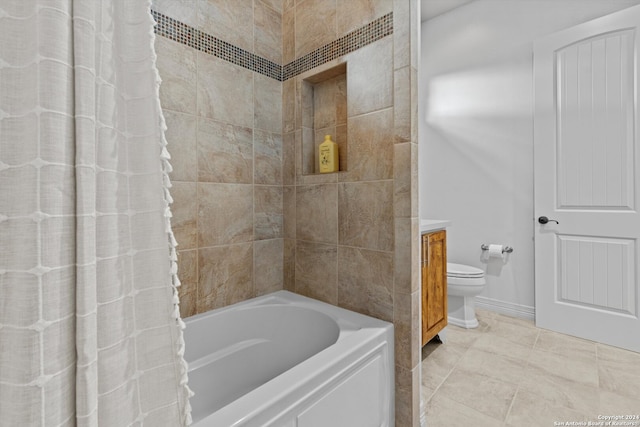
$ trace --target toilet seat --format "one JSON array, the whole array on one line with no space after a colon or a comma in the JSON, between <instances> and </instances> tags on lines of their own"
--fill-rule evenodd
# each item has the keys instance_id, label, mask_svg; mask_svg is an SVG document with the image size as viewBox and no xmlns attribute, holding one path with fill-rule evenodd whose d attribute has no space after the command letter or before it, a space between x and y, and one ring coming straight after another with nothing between
<instances>
[{"instance_id":1,"label":"toilet seat","mask_svg":"<svg viewBox=\"0 0 640 427\"><path fill-rule=\"evenodd\" d=\"M447 276L454 278L480 278L484 277L484 271L480 269L466 265L459 264L453 263L447 263Z\"/></svg>"}]
</instances>

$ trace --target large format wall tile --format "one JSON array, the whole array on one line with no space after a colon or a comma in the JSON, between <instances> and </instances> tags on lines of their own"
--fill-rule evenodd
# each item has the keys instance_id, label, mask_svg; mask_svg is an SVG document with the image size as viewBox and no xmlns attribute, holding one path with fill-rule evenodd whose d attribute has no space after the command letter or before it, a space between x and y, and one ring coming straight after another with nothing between
<instances>
[{"instance_id":1,"label":"large format wall tile","mask_svg":"<svg viewBox=\"0 0 640 427\"><path fill-rule=\"evenodd\" d=\"M284 0L257 0L260 2L270 7L276 11L282 13L284 5L283 7Z\"/></svg>"},{"instance_id":2,"label":"large format wall tile","mask_svg":"<svg viewBox=\"0 0 640 427\"><path fill-rule=\"evenodd\" d=\"M339 149L339 169L342 171L348 171L350 167L348 161L349 144L348 141L348 127L347 123L339 125L335 127L335 141L338 145ZM343 174L338 175L342 176Z\"/></svg>"},{"instance_id":3,"label":"large format wall tile","mask_svg":"<svg viewBox=\"0 0 640 427\"><path fill-rule=\"evenodd\" d=\"M345 74L336 78L336 83L335 98L334 98L336 109L336 125L340 125L347 124L348 115L347 94L347 81L346 74Z\"/></svg>"},{"instance_id":4,"label":"large format wall tile","mask_svg":"<svg viewBox=\"0 0 640 427\"><path fill-rule=\"evenodd\" d=\"M198 7L198 0L152 0L151 5L152 10L159 12L192 27L197 27L198 23L197 15Z\"/></svg>"},{"instance_id":5,"label":"large format wall tile","mask_svg":"<svg viewBox=\"0 0 640 427\"><path fill-rule=\"evenodd\" d=\"M284 238L283 259L283 289L293 292L295 292L296 285L295 280L295 270L296 248L296 241L293 239Z\"/></svg>"},{"instance_id":6,"label":"large format wall tile","mask_svg":"<svg viewBox=\"0 0 640 427\"><path fill-rule=\"evenodd\" d=\"M405 67L394 71L394 116L395 138L395 142L405 142L412 141L412 112L411 85L408 85L406 82L411 79L411 67Z\"/></svg>"},{"instance_id":7,"label":"large format wall tile","mask_svg":"<svg viewBox=\"0 0 640 427\"><path fill-rule=\"evenodd\" d=\"M305 185L296 187L296 238L302 240L326 243L337 243L338 212L337 195L337 188L336 184L324 184L322 185Z\"/></svg>"},{"instance_id":8,"label":"large format wall tile","mask_svg":"<svg viewBox=\"0 0 640 427\"><path fill-rule=\"evenodd\" d=\"M254 164L255 172L254 184L259 184L282 185L283 181L282 176L283 154L282 139L282 134L269 132L256 129L254 132L254 156L255 160Z\"/></svg>"},{"instance_id":9,"label":"large format wall tile","mask_svg":"<svg viewBox=\"0 0 640 427\"><path fill-rule=\"evenodd\" d=\"M393 106L393 90L394 86L393 77L393 62L389 59L393 54L393 37L386 37L376 42L368 45L348 55L349 72L349 78L347 90L348 111L350 117L374 111Z\"/></svg>"},{"instance_id":10,"label":"large format wall tile","mask_svg":"<svg viewBox=\"0 0 640 427\"><path fill-rule=\"evenodd\" d=\"M296 186L283 186L283 233L285 238L290 239L296 239Z\"/></svg>"},{"instance_id":11,"label":"large format wall tile","mask_svg":"<svg viewBox=\"0 0 640 427\"><path fill-rule=\"evenodd\" d=\"M420 308L421 292L417 291L410 294L401 293L394 290L393 305L394 303L393 318L395 337L395 364L402 366L406 369L410 369L420 363L420 355L421 341L420 328L415 326L420 324Z\"/></svg>"},{"instance_id":12,"label":"large format wall tile","mask_svg":"<svg viewBox=\"0 0 640 427\"><path fill-rule=\"evenodd\" d=\"M331 304L337 305L338 301L337 278L337 246L303 241L298 240L297 243L295 259L295 268L296 292L300 294L321 300Z\"/></svg>"},{"instance_id":13,"label":"large format wall tile","mask_svg":"<svg viewBox=\"0 0 640 427\"><path fill-rule=\"evenodd\" d=\"M254 242L254 294L257 296L273 292L283 288L283 269L284 265L283 261L284 245L283 239L273 239Z\"/></svg>"},{"instance_id":14,"label":"large format wall tile","mask_svg":"<svg viewBox=\"0 0 640 427\"><path fill-rule=\"evenodd\" d=\"M255 128L277 133L282 133L283 118L282 111L282 83L254 72L255 92L255 119L254 124Z\"/></svg>"},{"instance_id":15,"label":"large format wall tile","mask_svg":"<svg viewBox=\"0 0 640 427\"><path fill-rule=\"evenodd\" d=\"M296 143L295 132L283 134L283 163L282 167L283 185L295 185L296 173L295 154L296 150L295 143Z\"/></svg>"},{"instance_id":16,"label":"large format wall tile","mask_svg":"<svg viewBox=\"0 0 640 427\"><path fill-rule=\"evenodd\" d=\"M163 37L156 37L155 44L155 48L158 53L156 64L163 81L160 87L160 99L162 108L194 114L196 107L196 50L175 42Z\"/></svg>"},{"instance_id":17,"label":"large format wall tile","mask_svg":"<svg viewBox=\"0 0 640 427\"><path fill-rule=\"evenodd\" d=\"M313 85L313 128L318 129L347 123L346 84L346 73Z\"/></svg>"},{"instance_id":18,"label":"large format wall tile","mask_svg":"<svg viewBox=\"0 0 640 427\"><path fill-rule=\"evenodd\" d=\"M197 106L198 115L245 127L253 127L254 121L254 105L253 72L220 59L206 53L198 52L198 71Z\"/></svg>"},{"instance_id":19,"label":"large format wall tile","mask_svg":"<svg viewBox=\"0 0 640 427\"><path fill-rule=\"evenodd\" d=\"M293 132L295 129L295 101L296 79L290 79L282 83L282 117L283 121L282 126L282 132L285 133Z\"/></svg>"},{"instance_id":20,"label":"large format wall tile","mask_svg":"<svg viewBox=\"0 0 640 427\"><path fill-rule=\"evenodd\" d=\"M300 57L336 39L336 5L335 0L304 0L304 3L298 3L296 7L295 26L295 50L296 58Z\"/></svg>"},{"instance_id":21,"label":"large format wall tile","mask_svg":"<svg viewBox=\"0 0 640 427\"><path fill-rule=\"evenodd\" d=\"M313 100L314 96L313 89L313 85L304 81L301 79L296 79L296 130L301 129L299 127L314 128L314 107Z\"/></svg>"},{"instance_id":22,"label":"large format wall tile","mask_svg":"<svg viewBox=\"0 0 640 427\"><path fill-rule=\"evenodd\" d=\"M413 217L418 217L418 201L417 194L412 189L417 187L418 183L418 165L417 152L418 148L417 144L407 142L405 143L396 143L394 147L394 208L395 216L404 218Z\"/></svg>"},{"instance_id":23,"label":"large format wall tile","mask_svg":"<svg viewBox=\"0 0 640 427\"><path fill-rule=\"evenodd\" d=\"M415 367L411 370L407 369L396 363L395 368L395 426L401 426L416 427L420 426L420 366ZM430 418L429 425L439 426L451 425L449 422L443 422L433 423ZM473 423L468 423L478 427L482 427ZM457 426L463 424L453 424Z\"/></svg>"},{"instance_id":24,"label":"large format wall tile","mask_svg":"<svg viewBox=\"0 0 640 427\"><path fill-rule=\"evenodd\" d=\"M419 235L419 218L400 218L396 217L394 237L395 241L394 264L395 292L410 293L415 292L419 290L420 249Z\"/></svg>"},{"instance_id":25,"label":"large format wall tile","mask_svg":"<svg viewBox=\"0 0 640 427\"><path fill-rule=\"evenodd\" d=\"M315 140L315 131L311 128L303 127L301 133L301 140L296 137L298 147L299 147L301 154L297 154L298 157L296 161L300 160L300 173L305 175L317 173L319 168L316 157L315 148L316 147ZM298 184L307 183L299 179Z\"/></svg>"},{"instance_id":26,"label":"large format wall tile","mask_svg":"<svg viewBox=\"0 0 640 427\"><path fill-rule=\"evenodd\" d=\"M283 12L282 21L283 25L282 36L282 64L287 64L295 60L295 8L288 8Z\"/></svg>"},{"instance_id":27,"label":"large format wall tile","mask_svg":"<svg viewBox=\"0 0 640 427\"><path fill-rule=\"evenodd\" d=\"M337 35L340 37L356 29L361 27L378 18L388 13L393 11L393 2L388 0L337 0Z\"/></svg>"},{"instance_id":28,"label":"large format wall tile","mask_svg":"<svg viewBox=\"0 0 640 427\"><path fill-rule=\"evenodd\" d=\"M253 242L199 249L198 254L199 273L198 282L198 292L197 311L201 312L221 307L245 300L253 296Z\"/></svg>"},{"instance_id":29,"label":"large format wall tile","mask_svg":"<svg viewBox=\"0 0 640 427\"><path fill-rule=\"evenodd\" d=\"M393 181L376 181L375 182L339 183L339 244L384 251L393 251L394 247L393 189Z\"/></svg>"},{"instance_id":30,"label":"large format wall tile","mask_svg":"<svg viewBox=\"0 0 640 427\"><path fill-rule=\"evenodd\" d=\"M394 150L393 135L393 109L387 109L349 119L348 170L339 176L340 181L366 181L392 179L393 175Z\"/></svg>"},{"instance_id":31,"label":"large format wall tile","mask_svg":"<svg viewBox=\"0 0 640 427\"><path fill-rule=\"evenodd\" d=\"M261 0L254 0L255 25L254 32L254 41L255 53L277 64L282 64L282 13L272 8L267 6Z\"/></svg>"},{"instance_id":32,"label":"large format wall tile","mask_svg":"<svg viewBox=\"0 0 640 427\"><path fill-rule=\"evenodd\" d=\"M413 60L414 52L418 51L416 44L417 38L412 35L411 14L413 12L411 3L418 3L413 1L398 0L394 0L393 5L394 35L393 33L394 45L393 60L395 70L409 65L417 67L417 60L414 64Z\"/></svg>"},{"instance_id":33,"label":"large format wall tile","mask_svg":"<svg viewBox=\"0 0 640 427\"><path fill-rule=\"evenodd\" d=\"M170 175L172 180L185 181L196 181L197 177L196 133L196 121L195 110L190 114L185 114L167 110L163 111L167 127L165 134L167 142L167 148L171 156L171 163L173 170Z\"/></svg>"},{"instance_id":34,"label":"large format wall tile","mask_svg":"<svg viewBox=\"0 0 640 427\"><path fill-rule=\"evenodd\" d=\"M396 217L402 217L406 218L411 216L411 195L412 173L411 166L412 144L409 142L395 144L393 148L394 152L393 162L394 160L394 212Z\"/></svg>"},{"instance_id":35,"label":"large format wall tile","mask_svg":"<svg viewBox=\"0 0 640 427\"><path fill-rule=\"evenodd\" d=\"M355 311L391 322L393 321L393 253L374 251L342 246L338 246L338 298L340 306Z\"/></svg>"},{"instance_id":36,"label":"large format wall tile","mask_svg":"<svg viewBox=\"0 0 640 427\"><path fill-rule=\"evenodd\" d=\"M197 150L198 163L197 172L198 181L225 183L253 183L253 134L252 129L233 125L200 117L198 121Z\"/></svg>"},{"instance_id":37,"label":"large format wall tile","mask_svg":"<svg viewBox=\"0 0 640 427\"><path fill-rule=\"evenodd\" d=\"M199 247L203 247L243 242L253 241L253 186L244 184L226 184L198 183L199 204L198 209L198 241Z\"/></svg>"},{"instance_id":38,"label":"large format wall tile","mask_svg":"<svg viewBox=\"0 0 640 427\"><path fill-rule=\"evenodd\" d=\"M283 190L282 186L263 186L262 185L254 187L254 239L259 240L280 238L283 237Z\"/></svg>"},{"instance_id":39,"label":"large format wall tile","mask_svg":"<svg viewBox=\"0 0 640 427\"><path fill-rule=\"evenodd\" d=\"M254 24L253 11L253 0L200 0L198 20L200 30L241 48L250 52L254 52L253 37Z\"/></svg>"}]
</instances>

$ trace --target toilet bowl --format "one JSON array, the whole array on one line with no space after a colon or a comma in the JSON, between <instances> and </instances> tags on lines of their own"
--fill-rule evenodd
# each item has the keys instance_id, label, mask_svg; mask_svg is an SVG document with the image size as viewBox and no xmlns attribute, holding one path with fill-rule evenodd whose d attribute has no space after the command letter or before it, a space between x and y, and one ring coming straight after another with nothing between
<instances>
[{"instance_id":1,"label":"toilet bowl","mask_svg":"<svg viewBox=\"0 0 640 427\"><path fill-rule=\"evenodd\" d=\"M447 287L448 309L448 323L454 325L466 328L476 328L478 324L475 313L475 297L481 293L486 283L483 270L473 267L465 265L453 263L447 263Z\"/></svg>"}]
</instances>

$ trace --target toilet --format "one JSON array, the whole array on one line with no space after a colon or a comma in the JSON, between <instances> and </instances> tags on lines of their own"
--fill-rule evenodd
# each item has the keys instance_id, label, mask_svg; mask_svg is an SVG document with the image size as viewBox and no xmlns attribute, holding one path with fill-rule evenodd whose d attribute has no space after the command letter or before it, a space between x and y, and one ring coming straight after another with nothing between
<instances>
[{"instance_id":1,"label":"toilet","mask_svg":"<svg viewBox=\"0 0 640 427\"><path fill-rule=\"evenodd\" d=\"M482 292L486 283L483 270L471 266L453 263L447 263L447 284L448 306L448 323L454 325L466 328L476 328L478 325L475 312L475 305L474 298Z\"/></svg>"}]
</instances>

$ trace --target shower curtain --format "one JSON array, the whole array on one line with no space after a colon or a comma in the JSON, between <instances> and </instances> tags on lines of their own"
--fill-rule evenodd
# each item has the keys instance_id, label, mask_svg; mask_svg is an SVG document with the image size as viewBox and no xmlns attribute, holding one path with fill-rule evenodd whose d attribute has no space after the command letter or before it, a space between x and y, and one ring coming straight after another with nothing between
<instances>
[{"instance_id":1,"label":"shower curtain","mask_svg":"<svg viewBox=\"0 0 640 427\"><path fill-rule=\"evenodd\" d=\"M176 244L170 226L169 164L158 94L159 80L156 68L149 0L0 0L0 426L178 426L190 424L189 394L177 294Z\"/></svg>"}]
</instances>

